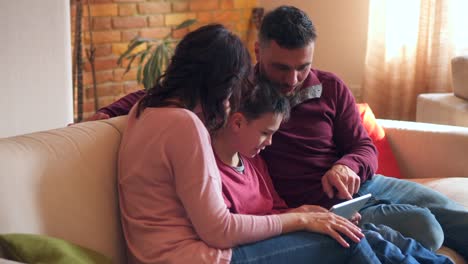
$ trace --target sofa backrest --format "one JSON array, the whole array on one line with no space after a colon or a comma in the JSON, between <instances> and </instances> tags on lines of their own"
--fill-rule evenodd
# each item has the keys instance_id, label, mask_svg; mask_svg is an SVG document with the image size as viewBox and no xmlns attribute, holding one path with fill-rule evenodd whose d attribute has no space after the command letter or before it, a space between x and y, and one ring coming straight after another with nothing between
<instances>
[{"instance_id":1,"label":"sofa backrest","mask_svg":"<svg viewBox=\"0 0 468 264\"><path fill-rule=\"evenodd\" d=\"M114 263L124 263L125 258L124 242L119 220L116 182L117 172L117 159L122 131L126 124L126 117L119 117L108 120L81 123L69 127L7 138L0 139L0 233L25 233L42 234L64 239L100 252L112 258Z\"/></svg>"}]
</instances>

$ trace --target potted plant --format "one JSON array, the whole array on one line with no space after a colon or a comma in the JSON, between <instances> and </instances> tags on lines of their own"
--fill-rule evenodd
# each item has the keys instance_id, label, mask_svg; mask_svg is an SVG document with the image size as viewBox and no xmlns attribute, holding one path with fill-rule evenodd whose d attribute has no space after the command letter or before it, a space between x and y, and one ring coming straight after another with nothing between
<instances>
[{"instance_id":1,"label":"potted plant","mask_svg":"<svg viewBox=\"0 0 468 264\"><path fill-rule=\"evenodd\" d=\"M127 50L119 57L118 64L122 66L124 59L128 60L128 64L124 73L124 74L128 72L135 61L138 65L137 72L137 82L143 84L145 90L152 88L155 84L156 81L164 72L174 51L174 49L178 40L172 38L170 33L162 39L151 39L139 37L134 38L129 44ZM196 22L196 19L189 19L176 26L175 30L186 28L190 26Z\"/></svg>"}]
</instances>

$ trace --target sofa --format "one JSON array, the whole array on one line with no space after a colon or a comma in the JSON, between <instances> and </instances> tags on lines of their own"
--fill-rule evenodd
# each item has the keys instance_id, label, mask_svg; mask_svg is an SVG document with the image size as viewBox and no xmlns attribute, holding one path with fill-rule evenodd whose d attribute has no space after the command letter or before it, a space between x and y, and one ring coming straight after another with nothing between
<instances>
[{"instance_id":1,"label":"sofa","mask_svg":"<svg viewBox=\"0 0 468 264\"><path fill-rule=\"evenodd\" d=\"M122 133L126 125L126 116L105 120L82 123L63 128L0 139L0 234L11 233L23 233L42 234L62 239L94 250L112 258L113 263L125 263L125 244L120 226L116 183L118 151ZM468 128L440 125L388 120L377 120L384 129L403 176L410 180L419 182L444 193L468 208L468 165L467 161L468 145ZM442 248L441 253L449 255L456 263L461 264L468 262L448 248Z\"/></svg>"},{"instance_id":2,"label":"sofa","mask_svg":"<svg viewBox=\"0 0 468 264\"><path fill-rule=\"evenodd\" d=\"M451 68L453 92L451 93L427 93L419 94L417 98L416 117L416 121L422 122L451 125L468 127L468 55L454 57L451 61Z\"/></svg>"}]
</instances>

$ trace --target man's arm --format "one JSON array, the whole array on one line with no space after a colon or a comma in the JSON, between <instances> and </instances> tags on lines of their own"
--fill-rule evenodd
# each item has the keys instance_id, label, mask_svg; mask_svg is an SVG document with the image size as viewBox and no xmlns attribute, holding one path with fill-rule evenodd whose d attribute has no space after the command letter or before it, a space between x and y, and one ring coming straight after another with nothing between
<instances>
[{"instance_id":1,"label":"man's arm","mask_svg":"<svg viewBox=\"0 0 468 264\"><path fill-rule=\"evenodd\" d=\"M353 194L357 193L361 185L374 174L377 168L377 153L376 149L362 124L359 113L356 106L355 100L350 91L343 82L337 79L339 88L337 89L336 100L336 110L334 122L333 137L340 157L335 163L333 167L326 173L322 179L324 190L330 198L334 196L332 185L337 189L337 197L341 199L351 199Z\"/></svg>"},{"instance_id":2,"label":"man's arm","mask_svg":"<svg viewBox=\"0 0 468 264\"><path fill-rule=\"evenodd\" d=\"M98 110L97 112L86 120L87 121L97 120L110 118L128 114L133 105L137 103L146 93L144 90L139 90L129 94L121 98L115 102Z\"/></svg>"}]
</instances>

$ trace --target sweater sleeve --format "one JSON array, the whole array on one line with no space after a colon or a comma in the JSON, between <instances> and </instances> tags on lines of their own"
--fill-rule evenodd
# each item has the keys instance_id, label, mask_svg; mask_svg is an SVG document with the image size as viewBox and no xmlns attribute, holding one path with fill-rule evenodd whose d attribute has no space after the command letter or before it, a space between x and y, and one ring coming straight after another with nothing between
<instances>
[{"instance_id":1,"label":"sweater sleeve","mask_svg":"<svg viewBox=\"0 0 468 264\"><path fill-rule=\"evenodd\" d=\"M179 125L177 130L172 131L167 143L167 153L173 172L176 191L196 232L205 243L216 248L229 248L241 244L249 243L265 239L281 233L281 221L277 215L265 216L259 216L235 214L230 213L223 199L222 192L221 179L211 147L208 133L200 120L194 116Z\"/></svg>"},{"instance_id":2,"label":"sweater sleeve","mask_svg":"<svg viewBox=\"0 0 468 264\"><path fill-rule=\"evenodd\" d=\"M377 153L376 149L362 124L356 105L354 98L345 84L340 81L338 83L339 88L336 95L336 113L334 125L334 137L337 147L342 157L334 163L337 164L342 164L347 166L359 175L362 183L371 178L377 169Z\"/></svg>"},{"instance_id":3,"label":"sweater sleeve","mask_svg":"<svg viewBox=\"0 0 468 264\"><path fill-rule=\"evenodd\" d=\"M137 91L129 94L123 97L111 104L107 106L100 108L97 112L105 113L111 117L115 117L125 115L127 115L132 107L139 101L146 93L144 90L139 90Z\"/></svg>"}]
</instances>

